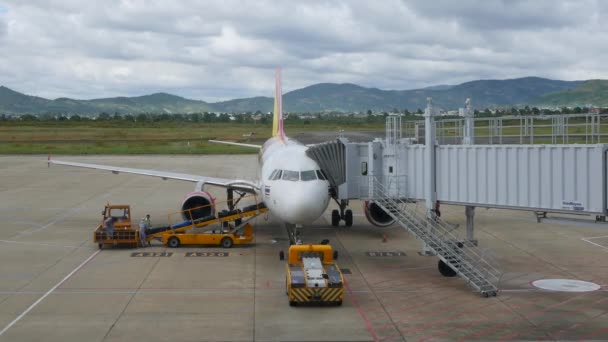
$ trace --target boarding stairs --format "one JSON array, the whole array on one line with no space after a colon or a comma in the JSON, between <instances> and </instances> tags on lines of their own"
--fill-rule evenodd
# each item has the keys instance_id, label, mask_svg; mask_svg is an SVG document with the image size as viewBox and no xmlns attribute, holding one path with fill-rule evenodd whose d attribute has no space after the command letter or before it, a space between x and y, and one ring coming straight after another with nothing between
<instances>
[{"instance_id":1,"label":"boarding stairs","mask_svg":"<svg viewBox=\"0 0 608 342\"><path fill-rule=\"evenodd\" d=\"M382 208L406 230L425 243L427 248L436 254L444 263L448 265L473 288L485 297L496 296L498 292L498 285L501 275L495 263L489 255L474 245L458 239L454 227L447 224L434 215L428 217L424 214L419 213L411 202L398 198L393 195L390 179L381 179L374 177L370 177L370 196L373 201Z\"/></svg>"}]
</instances>

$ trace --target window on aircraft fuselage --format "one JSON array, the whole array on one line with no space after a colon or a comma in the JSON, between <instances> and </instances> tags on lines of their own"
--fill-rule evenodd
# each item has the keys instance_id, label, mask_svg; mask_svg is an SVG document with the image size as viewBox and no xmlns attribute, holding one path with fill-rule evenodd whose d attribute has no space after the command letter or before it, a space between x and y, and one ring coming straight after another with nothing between
<instances>
[{"instance_id":1,"label":"window on aircraft fuselage","mask_svg":"<svg viewBox=\"0 0 608 342\"><path fill-rule=\"evenodd\" d=\"M276 176L276 174L280 172L280 170L276 169L275 169L268 178L268 180L274 180Z\"/></svg>"},{"instance_id":2,"label":"window on aircraft fuselage","mask_svg":"<svg viewBox=\"0 0 608 342\"><path fill-rule=\"evenodd\" d=\"M300 173L297 171L292 171L286 170L283 172L283 176L282 178L283 180L294 181L299 181L300 179Z\"/></svg>"},{"instance_id":3,"label":"window on aircraft fuselage","mask_svg":"<svg viewBox=\"0 0 608 342\"><path fill-rule=\"evenodd\" d=\"M317 178L315 170L310 170L308 171L302 171L301 174L301 179L302 181L306 181L317 180Z\"/></svg>"},{"instance_id":4,"label":"window on aircraft fuselage","mask_svg":"<svg viewBox=\"0 0 608 342\"><path fill-rule=\"evenodd\" d=\"M282 170L274 170L277 172L269 179L272 180L277 180L281 179L282 174Z\"/></svg>"},{"instance_id":5,"label":"window on aircraft fuselage","mask_svg":"<svg viewBox=\"0 0 608 342\"><path fill-rule=\"evenodd\" d=\"M327 180L326 176L324 174L321 170L316 170L317 175L318 179L323 180Z\"/></svg>"}]
</instances>

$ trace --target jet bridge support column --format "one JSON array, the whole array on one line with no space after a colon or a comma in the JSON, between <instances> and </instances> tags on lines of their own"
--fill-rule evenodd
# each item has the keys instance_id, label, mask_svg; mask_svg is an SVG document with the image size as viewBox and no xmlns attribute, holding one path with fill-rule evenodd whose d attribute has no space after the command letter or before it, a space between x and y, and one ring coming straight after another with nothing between
<instances>
[{"instance_id":1,"label":"jet bridge support column","mask_svg":"<svg viewBox=\"0 0 608 342\"><path fill-rule=\"evenodd\" d=\"M474 144L474 128L474 113L471 107L471 101L468 97L465 102L465 108L460 109L460 115L465 118L464 131L462 145L470 145ZM475 206L465 206L466 226L466 239L465 243L471 246L477 246L477 241L474 237L474 226Z\"/></svg>"},{"instance_id":2,"label":"jet bridge support column","mask_svg":"<svg viewBox=\"0 0 608 342\"><path fill-rule=\"evenodd\" d=\"M425 194L427 215L429 219L434 220L436 214L434 210L437 196L436 193L436 169L435 171L436 163L435 148L436 140L434 120L435 112L432 103L432 98L428 97L427 100L427 106L424 113L425 121L425 168L429 174L425 178L427 182L426 187L427 193ZM423 244L421 254L424 255L434 255L434 253L424 242ZM427 229L433 229L432 226L427 226Z\"/></svg>"}]
</instances>

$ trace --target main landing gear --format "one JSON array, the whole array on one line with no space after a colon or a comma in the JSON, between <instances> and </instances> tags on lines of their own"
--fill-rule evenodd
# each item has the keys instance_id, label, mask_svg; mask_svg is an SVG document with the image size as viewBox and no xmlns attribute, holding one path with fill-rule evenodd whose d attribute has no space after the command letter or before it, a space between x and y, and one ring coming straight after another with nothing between
<instances>
[{"instance_id":1,"label":"main landing gear","mask_svg":"<svg viewBox=\"0 0 608 342\"><path fill-rule=\"evenodd\" d=\"M338 201L335 197L334 199L341 209L336 209L332 210L331 222L332 226L336 227L339 226L340 221L343 220L345 221L345 226L351 227L353 223L353 215L352 210L346 208L348 205L348 200L342 200Z\"/></svg>"}]
</instances>

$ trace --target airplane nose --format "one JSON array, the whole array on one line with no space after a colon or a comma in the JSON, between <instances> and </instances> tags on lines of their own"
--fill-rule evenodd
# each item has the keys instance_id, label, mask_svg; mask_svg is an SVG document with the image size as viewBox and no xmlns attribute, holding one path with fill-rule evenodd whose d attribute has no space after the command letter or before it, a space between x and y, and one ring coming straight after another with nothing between
<instances>
[{"instance_id":1,"label":"airplane nose","mask_svg":"<svg viewBox=\"0 0 608 342\"><path fill-rule=\"evenodd\" d=\"M327 185L321 184L307 184L307 186L296 186L292 188L286 196L283 196L283 203L280 204L284 211L282 214L284 221L295 224L303 224L312 222L322 215L328 205L329 199L327 189Z\"/></svg>"}]
</instances>

